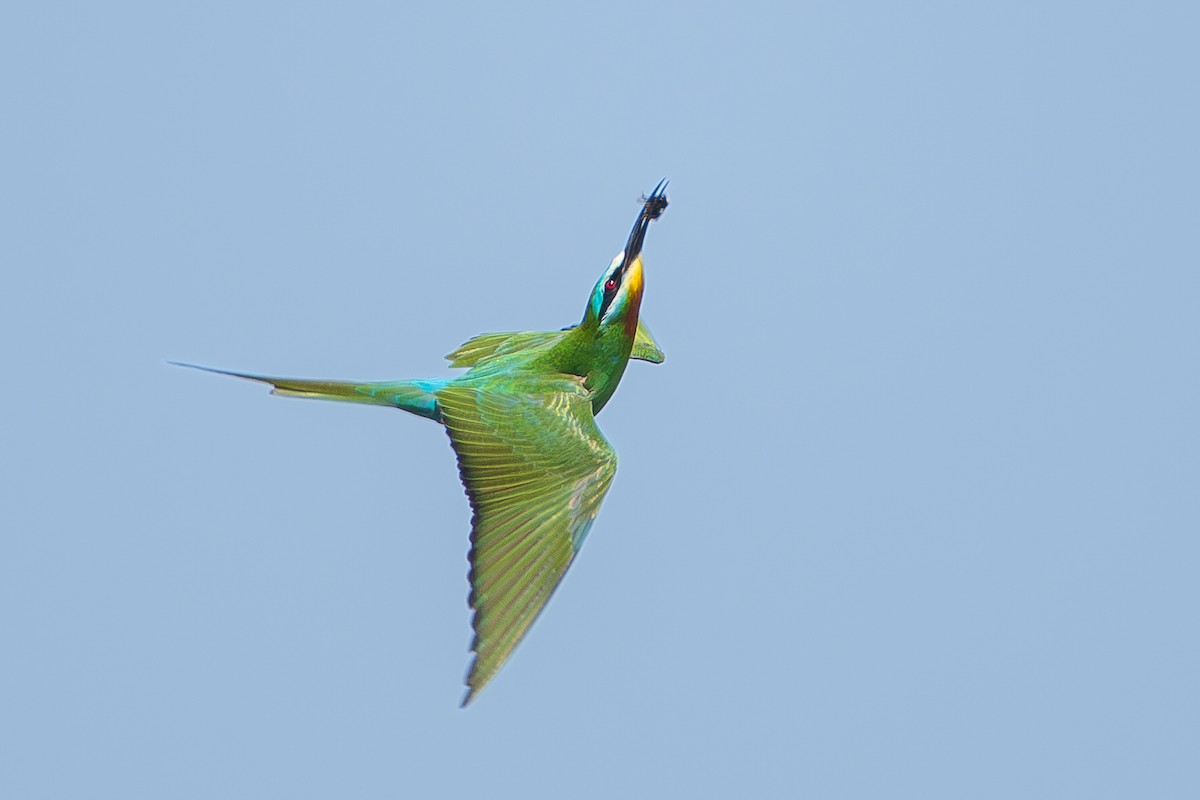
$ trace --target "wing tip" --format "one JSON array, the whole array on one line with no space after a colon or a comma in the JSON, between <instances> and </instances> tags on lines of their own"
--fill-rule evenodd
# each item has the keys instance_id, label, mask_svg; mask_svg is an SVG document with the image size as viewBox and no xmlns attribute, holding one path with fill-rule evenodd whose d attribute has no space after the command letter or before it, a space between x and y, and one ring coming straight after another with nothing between
<instances>
[{"instance_id":1,"label":"wing tip","mask_svg":"<svg viewBox=\"0 0 1200 800\"><path fill-rule=\"evenodd\" d=\"M475 646L473 644L471 651L473 656L464 679L466 690L460 702L460 708L465 709L485 687L493 676L495 671L482 676L479 671L480 665L480 658Z\"/></svg>"}]
</instances>

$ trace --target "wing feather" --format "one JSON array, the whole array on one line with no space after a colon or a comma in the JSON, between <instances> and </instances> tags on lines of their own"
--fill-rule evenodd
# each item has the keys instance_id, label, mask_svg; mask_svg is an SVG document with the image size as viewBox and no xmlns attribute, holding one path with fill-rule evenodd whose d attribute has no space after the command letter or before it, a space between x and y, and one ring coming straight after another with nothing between
<instances>
[{"instance_id":1,"label":"wing feather","mask_svg":"<svg viewBox=\"0 0 1200 800\"><path fill-rule=\"evenodd\" d=\"M455 382L438 393L439 407L459 462L460 474L473 508L470 582L475 656L468 674L464 706L491 679L532 625L565 575L611 483L616 467L616 456L594 422L589 394L576 376L519 376L505 375Z\"/></svg>"},{"instance_id":2,"label":"wing feather","mask_svg":"<svg viewBox=\"0 0 1200 800\"><path fill-rule=\"evenodd\" d=\"M554 343L562 339L563 331L530 331L526 332L507 332L482 334L472 338L447 355L451 367L471 367L483 364L490 360L516 352ZM664 356L647 327L639 320L632 352L630 358L658 364L663 362Z\"/></svg>"},{"instance_id":3,"label":"wing feather","mask_svg":"<svg viewBox=\"0 0 1200 800\"><path fill-rule=\"evenodd\" d=\"M534 331L532 332L509 332L482 334L471 339L461 345L454 351L446 356L452 367L468 367L477 365L491 359L524 349L541 345L561 338L561 331Z\"/></svg>"}]
</instances>

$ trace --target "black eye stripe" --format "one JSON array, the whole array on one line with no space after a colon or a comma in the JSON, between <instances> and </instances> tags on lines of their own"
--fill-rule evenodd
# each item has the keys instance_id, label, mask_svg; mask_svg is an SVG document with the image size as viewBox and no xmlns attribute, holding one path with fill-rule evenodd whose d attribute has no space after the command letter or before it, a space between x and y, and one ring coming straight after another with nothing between
<instances>
[{"instance_id":1,"label":"black eye stripe","mask_svg":"<svg viewBox=\"0 0 1200 800\"><path fill-rule=\"evenodd\" d=\"M605 281L603 298L599 313L600 318L604 316L615 297L620 284L619 273L614 273Z\"/></svg>"}]
</instances>

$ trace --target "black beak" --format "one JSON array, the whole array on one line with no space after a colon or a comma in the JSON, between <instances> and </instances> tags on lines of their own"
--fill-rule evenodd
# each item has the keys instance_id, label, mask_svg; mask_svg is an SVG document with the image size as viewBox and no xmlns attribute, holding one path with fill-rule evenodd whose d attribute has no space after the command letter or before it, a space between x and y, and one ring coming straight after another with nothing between
<instances>
[{"instance_id":1,"label":"black beak","mask_svg":"<svg viewBox=\"0 0 1200 800\"><path fill-rule=\"evenodd\" d=\"M659 218L668 206L668 200L665 191L669 181L664 177L659 183L649 197L645 198L642 210L632 230L627 243L621 268L621 272L625 271L630 263L640 255L650 222Z\"/></svg>"}]
</instances>

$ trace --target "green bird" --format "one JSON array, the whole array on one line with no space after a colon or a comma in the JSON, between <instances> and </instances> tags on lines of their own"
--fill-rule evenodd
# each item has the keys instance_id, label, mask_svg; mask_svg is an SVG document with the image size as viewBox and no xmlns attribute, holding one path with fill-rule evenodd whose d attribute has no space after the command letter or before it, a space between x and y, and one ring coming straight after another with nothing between
<instances>
[{"instance_id":1,"label":"green bird","mask_svg":"<svg viewBox=\"0 0 1200 800\"><path fill-rule=\"evenodd\" d=\"M612 396L631 358L660 364L665 358L639 317L643 293L643 243L650 223L662 214L668 203L665 178L645 200L624 248L599 277L579 324L556 331L491 333L473 337L447 356L451 366L470 369L455 378L357 383L329 380L280 378L180 364L186 366L271 384L276 395L363 403L399 408L445 426L473 512L469 576L474 635L464 708L504 664L548 602L582 546L614 477L617 457L597 426L595 416Z\"/></svg>"}]
</instances>

